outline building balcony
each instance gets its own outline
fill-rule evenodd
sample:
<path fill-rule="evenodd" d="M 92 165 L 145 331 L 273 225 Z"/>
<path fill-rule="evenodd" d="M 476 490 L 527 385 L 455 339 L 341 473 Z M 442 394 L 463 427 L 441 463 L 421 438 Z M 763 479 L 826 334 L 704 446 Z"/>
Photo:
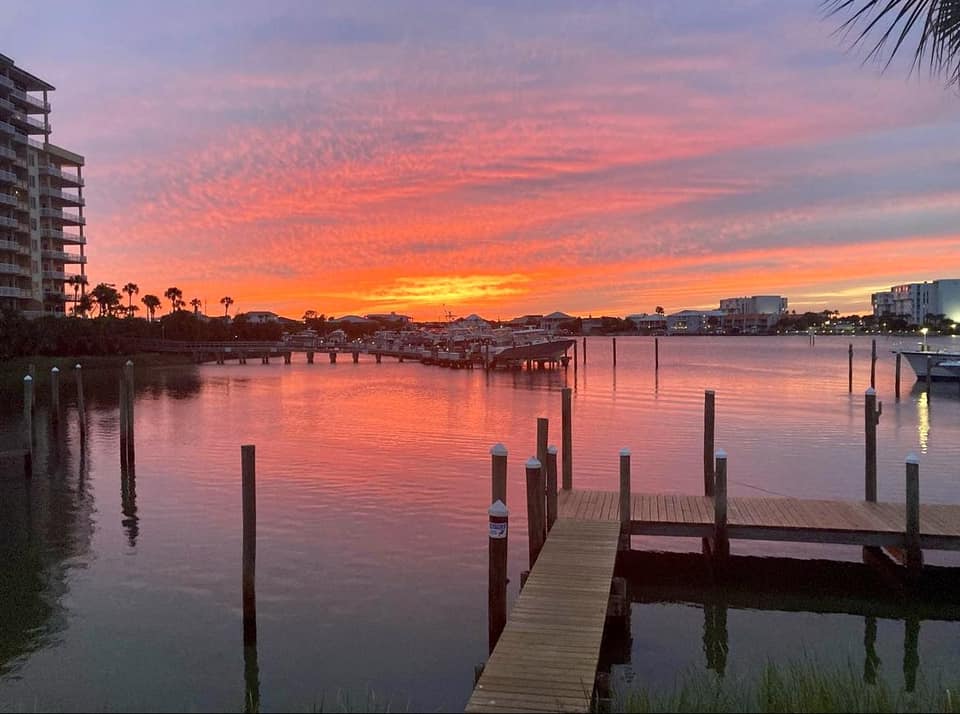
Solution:
<path fill-rule="evenodd" d="M 44 279 L 51 280 L 60 281 L 64 281 L 68 280 L 72 276 L 62 271 L 52 270 L 44 270 L 42 274 Z"/>
<path fill-rule="evenodd" d="M 0 216 L 0 227 L 5 227 L 13 229 L 18 229 L 20 225 L 19 221 L 17 219 L 4 216 Z"/>
<path fill-rule="evenodd" d="M 15 125 L 26 131 L 27 134 L 46 134 L 50 132 L 51 128 L 43 122 L 18 111 L 12 111 L 9 121 Z"/>
<path fill-rule="evenodd" d="M 30 276 L 30 271 L 29 267 L 18 265 L 20 264 L 0 262 L 0 275 Z"/>
<path fill-rule="evenodd" d="M 5 240 L 0 239 L 0 251 L 14 252 L 20 254 L 29 255 L 30 251 L 29 246 L 23 245 L 17 241 Z"/>
<path fill-rule="evenodd" d="M 39 167 L 40 173 L 59 180 L 61 184 L 76 187 L 82 187 L 84 183 L 83 179 L 77 174 L 64 171 L 57 167 L 52 165 L 43 165 Z"/>
<path fill-rule="evenodd" d="M 85 201 L 80 196 L 63 192 L 55 188 L 45 186 L 41 186 L 40 191 L 41 195 L 47 196 L 57 201 L 74 206 L 85 206 Z"/>
<path fill-rule="evenodd" d="M 16 153 L 13 149 L 4 146 L 0 146 L 0 157 L 13 161 L 16 161 L 18 157 Z"/>
<path fill-rule="evenodd" d="M 16 197 L 6 192 L 0 191 L 0 205 L 5 205 L 13 207 L 17 207 L 19 202 Z"/>
<path fill-rule="evenodd" d="M 31 290 L 24 290 L 20 288 L 3 286 L 0 286 L 0 297 L 29 299 L 33 297 Z"/>
<path fill-rule="evenodd" d="M 82 245 L 86 244 L 86 237 L 80 235 L 69 233 L 53 228 L 46 227 L 41 229 L 41 234 L 43 237 L 74 245 Z"/>
<path fill-rule="evenodd" d="M 0 183 L 13 184 L 19 184 L 18 178 L 16 174 L 12 172 L 0 169 Z"/>
<path fill-rule="evenodd" d="M 0 98 L 0 110 L 3 110 L 5 114 L 11 112 L 17 111 L 17 109 L 13 103 L 5 99 Z"/>
<path fill-rule="evenodd" d="M 30 146 L 34 148 L 42 151 L 46 151 L 46 145 L 42 142 L 34 140 L 22 135 L 17 136 L 22 136 L 23 140 Z"/>
<path fill-rule="evenodd" d="M 87 261 L 87 257 L 67 252 L 54 250 L 44 249 L 42 252 L 42 257 L 53 260 L 60 261 L 64 263 L 77 264 L 85 264 Z"/>
<path fill-rule="evenodd" d="M 9 95 L 27 107 L 28 113 L 45 113 L 49 112 L 51 108 L 49 102 L 44 102 L 43 100 L 36 98 L 22 90 L 14 88 Z"/>
<path fill-rule="evenodd" d="M 78 214 L 63 211 L 59 209 L 51 208 L 41 208 L 40 213 L 41 217 L 49 218 L 61 221 L 65 224 L 74 225 L 84 225 L 86 221 L 84 217 Z"/>
<path fill-rule="evenodd" d="M 14 136 L 16 138 L 18 135 L 16 128 L 11 124 L 5 121 L 0 121 L 0 133 L 3 133 Z"/>
<path fill-rule="evenodd" d="M 0 75 L 0 87 L 4 87 L 8 89 L 14 89 L 15 85 L 12 79 L 4 75 Z"/>

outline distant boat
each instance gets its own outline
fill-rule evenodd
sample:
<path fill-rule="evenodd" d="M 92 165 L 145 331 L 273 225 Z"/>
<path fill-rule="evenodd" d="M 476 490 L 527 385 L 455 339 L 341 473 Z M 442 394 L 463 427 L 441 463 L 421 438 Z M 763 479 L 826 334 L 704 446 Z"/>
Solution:
<path fill-rule="evenodd" d="M 907 360 L 917 376 L 917 380 L 926 380 L 928 359 L 929 359 L 931 381 L 943 381 L 960 379 L 960 353 L 944 351 L 904 350 L 900 352 Z"/>

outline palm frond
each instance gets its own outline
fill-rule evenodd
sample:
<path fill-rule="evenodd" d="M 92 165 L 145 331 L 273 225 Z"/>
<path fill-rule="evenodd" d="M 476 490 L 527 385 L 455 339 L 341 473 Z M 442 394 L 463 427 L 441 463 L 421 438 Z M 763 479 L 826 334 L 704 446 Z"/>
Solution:
<path fill-rule="evenodd" d="M 948 84 L 960 88 L 960 0 L 821 0 L 827 17 L 839 16 L 845 17 L 836 31 L 847 37 L 853 36 L 852 45 L 868 45 L 867 59 L 885 59 L 885 70 L 913 35 L 917 36 L 911 64 L 911 72 L 927 64 L 932 75 L 942 77 Z"/>

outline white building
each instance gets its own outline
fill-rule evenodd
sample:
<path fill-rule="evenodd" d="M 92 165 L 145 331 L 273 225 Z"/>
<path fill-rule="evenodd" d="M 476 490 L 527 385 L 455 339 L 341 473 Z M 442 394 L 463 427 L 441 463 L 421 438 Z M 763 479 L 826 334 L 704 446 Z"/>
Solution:
<path fill-rule="evenodd" d="M 775 295 L 756 295 L 758 296 L 728 298 L 720 300 L 719 309 L 725 313 L 748 315 L 781 315 L 786 313 L 788 308 L 788 302 L 787 298 Z"/>
<path fill-rule="evenodd" d="M 960 322 L 960 279 L 942 279 L 929 282 L 904 284 L 893 286 L 889 292 L 875 293 L 872 297 L 874 315 L 878 317 L 891 315 L 904 318 L 911 324 L 921 324 L 927 315 L 943 315 L 956 322 Z"/>
<path fill-rule="evenodd" d="M 12 59 L 0 54 L 0 307 L 8 307 L 30 314 L 65 314 L 66 301 L 74 301 L 86 292 L 83 178 L 84 157 L 50 143 L 51 126 L 48 93 L 55 87 L 15 65 Z M 67 252 L 68 247 L 79 247 L 79 253 Z M 73 272 L 67 272 L 67 265 L 80 266 Z"/>
<path fill-rule="evenodd" d="M 722 330 L 726 313 L 722 310 L 684 310 L 667 316 L 667 330 L 669 334 L 703 334 L 709 332 L 718 332 Z"/>

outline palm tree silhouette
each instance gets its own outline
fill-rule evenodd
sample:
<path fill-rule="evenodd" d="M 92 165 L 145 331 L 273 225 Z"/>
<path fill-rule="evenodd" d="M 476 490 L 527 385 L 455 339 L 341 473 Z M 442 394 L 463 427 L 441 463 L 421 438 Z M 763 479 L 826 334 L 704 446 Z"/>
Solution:
<path fill-rule="evenodd" d="M 122 289 L 128 296 L 128 317 L 133 317 L 133 309 L 132 301 L 133 295 L 139 293 L 139 288 L 137 284 L 129 282 L 124 285 Z"/>
<path fill-rule="evenodd" d="M 172 308 L 171 312 L 179 310 L 183 304 L 182 297 L 183 295 L 182 290 L 176 287 L 169 287 L 164 293 L 164 297 L 171 301 Z"/>
<path fill-rule="evenodd" d="M 234 302 L 233 298 L 228 296 L 220 298 L 220 302 L 225 308 L 225 317 L 228 317 L 228 312 L 230 307 Z"/>
<path fill-rule="evenodd" d="M 141 300 L 148 310 L 149 319 L 152 323 L 156 309 L 160 307 L 161 301 L 158 297 L 152 294 L 146 294 Z"/>
<path fill-rule="evenodd" d="M 199 312 L 199 309 L 203 302 L 198 298 L 194 298 L 190 301 L 190 305 L 194 308 L 194 313 L 196 316 Z"/>

